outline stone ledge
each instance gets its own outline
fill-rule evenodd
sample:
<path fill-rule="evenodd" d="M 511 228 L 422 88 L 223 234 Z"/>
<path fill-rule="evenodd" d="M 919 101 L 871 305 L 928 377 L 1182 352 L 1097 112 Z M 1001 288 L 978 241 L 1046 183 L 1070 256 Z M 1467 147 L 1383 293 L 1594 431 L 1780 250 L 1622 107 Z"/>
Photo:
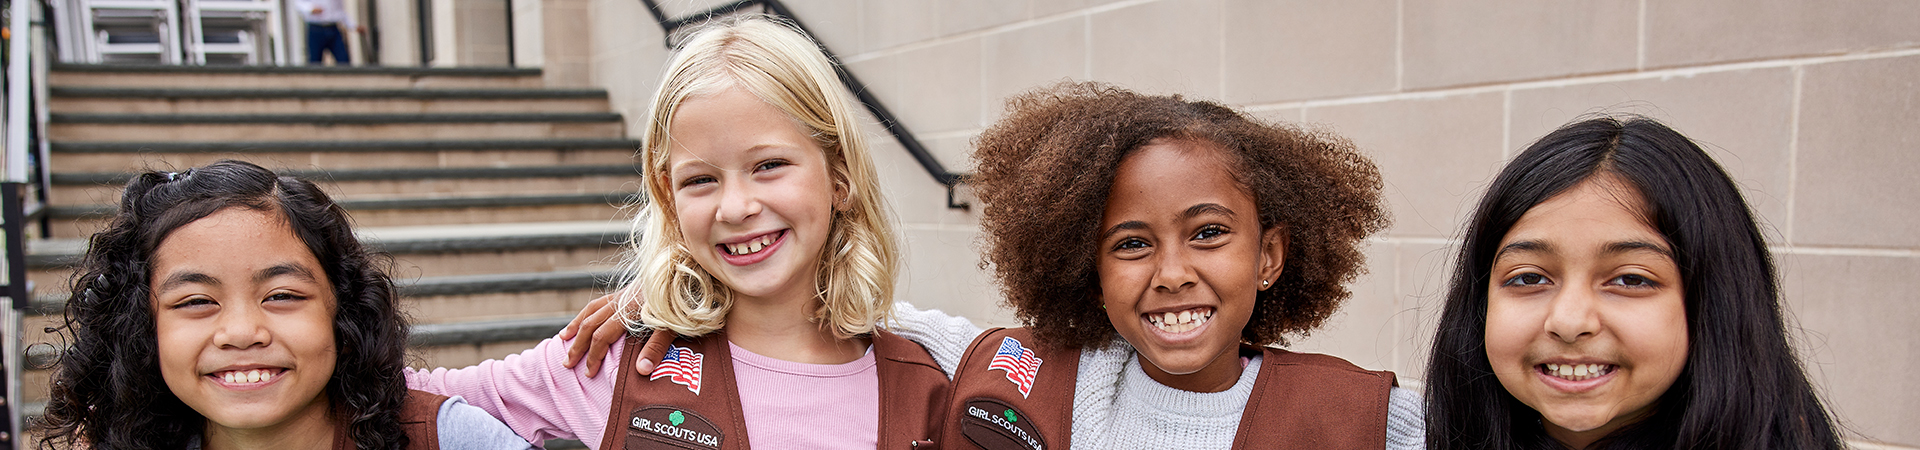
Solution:
<path fill-rule="evenodd" d="M 603 98 L 608 94 L 604 89 L 282 89 L 274 88 L 252 89 L 209 89 L 122 87 L 51 87 L 48 92 L 54 97 L 164 98 L 175 99 L 207 99 L 322 98 L 385 99 L 394 98 L 417 99 L 548 99 Z"/>
<path fill-rule="evenodd" d="M 56 153 L 188 153 L 267 152 L 364 152 L 470 150 L 525 150 L 630 149 L 637 152 L 641 142 L 631 139 L 489 139 L 483 140 L 367 141 L 294 141 L 150 142 L 52 142 L 49 151 Z"/>
<path fill-rule="evenodd" d="M 132 114 L 110 113 L 51 113 L 49 124 L 319 124 L 358 124 L 371 125 L 428 123 L 560 122 L 621 122 L 621 114 L 608 113 L 418 113 L 396 114 Z"/>
<path fill-rule="evenodd" d="M 315 181 L 372 181 L 438 179 L 491 179 L 544 178 L 612 175 L 626 175 L 639 176 L 638 168 L 630 165 L 573 165 L 569 166 L 479 167 L 363 169 L 317 170 L 280 170 L 277 174 Z M 84 173 L 52 173 L 49 182 L 54 185 L 124 184 L 136 175 L 131 173 L 88 172 Z"/>
<path fill-rule="evenodd" d="M 364 66 L 358 67 L 322 66 L 213 66 L 126 64 L 79 64 L 57 63 L 50 67 L 50 72 L 140 73 L 158 73 L 173 74 L 190 73 L 251 74 L 321 74 L 366 75 L 505 77 L 536 77 L 542 75 L 542 70 L 537 68 L 489 67 L 464 67 L 436 68 Z"/>
<path fill-rule="evenodd" d="M 601 203 L 612 206 L 629 204 L 634 193 L 626 192 L 566 194 L 527 196 L 502 196 L 423 198 L 359 199 L 336 200 L 337 204 L 350 211 L 368 210 L 421 209 L 440 209 L 574 205 Z M 117 212 L 117 205 L 70 205 L 50 206 L 43 209 L 49 218 L 68 219 L 109 216 Z"/>
<path fill-rule="evenodd" d="M 552 272 L 424 277 L 409 283 L 405 280 L 395 279 L 401 298 L 463 295 L 481 293 L 502 293 L 561 290 L 591 289 L 607 285 L 617 276 L 617 272 L 598 272 L 565 271 Z M 26 310 L 26 315 L 58 315 L 63 313 L 68 294 L 64 293 L 36 295 Z"/>

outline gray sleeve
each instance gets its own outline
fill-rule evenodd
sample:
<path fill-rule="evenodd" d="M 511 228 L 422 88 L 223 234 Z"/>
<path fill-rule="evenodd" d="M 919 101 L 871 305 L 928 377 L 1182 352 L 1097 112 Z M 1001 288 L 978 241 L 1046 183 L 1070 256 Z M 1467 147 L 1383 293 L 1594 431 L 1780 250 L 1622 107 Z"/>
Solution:
<path fill-rule="evenodd" d="M 534 447 L 517 435 L 503 423 L 480 408 L 467 404 L 459 395 L 450 398 L 442 404 L 436 420 L 438 437 L 441 449 L 468 450 L 526 450 Z"/>
<path fill-rule="evenodd" d="M 907 302 L 895 302 L 894 307 L 894 320 L 888 330 L 924 346 L 935 360 L 947 374 L 951 378 L 968 346 L 984 329 L 975 325 L 969 320 L 963 317 L 952 316 L 938 310 L 919 310 Z"/>
<path fill-rule="evenodd" d="M 1387 418 L 1386 449 L 1395 450 L 1423 450 L 1425 446 L 1425 437 L 1424 400 L 1420 395 L 1410 390 L 1397 387 L 1392 387 L 1390 395 L 1389 413 Z"/>

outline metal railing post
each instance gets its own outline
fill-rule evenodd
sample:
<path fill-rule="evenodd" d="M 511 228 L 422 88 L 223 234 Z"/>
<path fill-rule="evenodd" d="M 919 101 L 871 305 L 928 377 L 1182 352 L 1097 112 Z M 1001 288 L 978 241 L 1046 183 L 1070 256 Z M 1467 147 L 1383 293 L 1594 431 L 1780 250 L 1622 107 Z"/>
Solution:
<path fill-rule="evenodd" d="M 947 207 L 957 209 L 969 209 L 970 204 L 957 201 L 955 191 L 964 181 L 964 174 L 949 171 L 916 138 L 855 75 L 851 73 L 835 54 L 816 38 L 811 31 L 778 0 L 740 0 L 716 6 L 710 9 L 681 18 L 671 18 L 655 0 L 641 0 L 662 28 L 667 47 L 674 48 L 673 33 L 680 28 L 757 6 L 761 7 L 764 13 L 785 19 L 814 39 L 814 43 L 832 64 L 838 76 L 862 105 L 881 122 L 895 139 L 935 181 L 947 188 Z"/>

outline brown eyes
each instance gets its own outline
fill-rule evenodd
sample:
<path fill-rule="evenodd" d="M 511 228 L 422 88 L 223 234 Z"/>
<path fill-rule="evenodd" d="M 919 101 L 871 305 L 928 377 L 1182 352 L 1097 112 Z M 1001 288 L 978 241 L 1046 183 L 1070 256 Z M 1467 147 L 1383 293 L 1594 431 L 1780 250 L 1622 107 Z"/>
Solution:
<path fill-rule="evenodd" d="M 1659 284 L 1644 276 L 1635 274 L 1626 274 L 1609 279 L 1605 284 L 1633 288 L 1645 288 L 1658 287 Z M 1551 281 L 1544 275 L 1536 273 L 1523 273 L 1514 276 L 1502 282 L 1502 286 L 1513 287 L 1535 286 L 1547 284 Z"/>
<path fill-rule="evenodd" d="M 1230 233 L 1225 227 L 1218 225 L 1206 225 L 1197 230 L 1190 239 L 1204 243 L 1212 242 Z M 1146 240 L 1135 237 L 1127 237 L 1114 244 L 1111 250 L 1115 251 L 1141 249 L 1152 247 Z"/>
<path fill-rule="evenodd" d="M 1548 280 L 1544 275 L 1533 273 L 1525 273 L 1506 279 L 1501 286 L 1517 287 L 1524 286 L 1535 286 L 1545 284 Z"/>

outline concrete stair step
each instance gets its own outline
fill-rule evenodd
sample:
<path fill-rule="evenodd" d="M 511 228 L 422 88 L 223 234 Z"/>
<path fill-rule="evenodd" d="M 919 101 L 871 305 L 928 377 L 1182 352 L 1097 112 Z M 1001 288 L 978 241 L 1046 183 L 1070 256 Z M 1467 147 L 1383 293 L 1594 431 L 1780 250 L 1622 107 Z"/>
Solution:
<path fill-rule="evenodd" d="M 122 184 L 135 172 L 200 166 L 223 158 L 244 160 L 321 183 L 352 215 L 361 239 L 393 256 L 393 276 L 415 325 L 411 352 L 422 367 L 464 366 L 522 351 L 557 332 L 584 304 L 608 291 L 629 226 L 621 208 L 637 190 L 636 141 L 625 138 L 624 119 L 611 112 L 603 90 L 543 89 L 538 69 L 122 66 L 55 64 L 50 79 L 52 207 L 45 211 L 55 238 L 30 241 L 30 275 L 37 291 L 26 325 L 30 361 L 45 364 L 60 339 L 39 331 L 62 319 L 72 262 L 84 252 L 85 240 L 113 211 Z M 23 387 L 28 408 L 44 408 L 48 371 L 29 370 Z"/>
<path fill-rule="evenodd" d="M 382 114 L 53 114 L 48 125 L 48 137 L 55 142 L 118 142 L 258 140 L 262 139 L 296 141 L 315 140 L 491 139 L 586 138 L 616 138 L 622 136 L 623 124 L 618 114 L 604 113 L 484 113 Z"/>
<path fill-rule="evenodd" d="M 590 269 L 496 274 L 417 277 L 396 276 L 395 281 L 405 306 L 413 316 L 416 324 L 455 323 L 566 316 L 573 316 L 590 301 L 608 292 L 617 272 L 610 267 L 595 267 Z M 59 342 L 59 337 L 42 332 L 45 328 L 55 326 L 62 320 L 69 293 L 36 291 L 24 321 L 27 332 L 23 339 L 27 345 Z"/>
<path fill-rule="evenodd" d="M 605 90 L 596 89 L 206 89 L 99 87 L 56 87 L 50 89 L 49 107 L 54 114 L 89 113 L 192 114 L 350 114 L 521 112 L 606 112 L 609 108 Z"/>
<path fill-rule="evenodd" d="M 282 174 L 312 181 L 319 184 L 337 200 L 415 196 L 538 194 L 571 194 L 597 192 L 638 191 L 638 169 L 629 164 L 504 167 L 443 167 L 350 169 L 286 169 L 269 161 L 267 166 Z M 89 173 L 55 173 L 51 175 L 50 203 L 60 205 L 115 204 L 132 173 L 93 172 Z"/>
<path fill-rule="evenodd" d="M 604 270 L 616 264 L 621 244 L 627 240 L 630 225 L 624 221 L 577 221 L 463 225 L 441 225 L 406 227 L 362 227 L 357 234 L 365 243 L 394 257 L 393 275 L 406 281 L 423 276 L 487 275 L 536 272 Z M 37 292 L 58 297 L 64 295 L 72 269 L 86 250 L 87 240 L 80 238 L 29 240 L 27 260 L 29 276 Z"/>
<path fill-rule="evenodd" d="M 184 66 L 93 64 L 55 64 L 50 68 L 49 85 L 70 87 L 89 86 L 105 87 L 236 88 L 303 89 L 326 88 L 535 88 L 542 86 L 540 69 L 498 68 L 447 68 L 271 66 Z"/>
<path fill-rule="evenodd" d="M 52 167 L 62 170 L 106 170 L 127 172 L 195 167 L 223 159 L 245 160 L 273 168 L 322 167 L 337 170 L 365 168 L 418 167 L 534 167 L 550 165 L 600 165 L 633 164 L 639 144 L 636 140 L 613 138 L 569 138 L 565 139 L 457 139 L 433 140 L 276 141 L 106 142 L 55 142 L 51 144 Z"/>
<path fill-rule="evenodd" d="M 629 204 L 632 193 L 623 191 L 573 194 L 423 197 L 339 200 L 339 204 L 349 210 L 357 226 L 368 227 L 558 221 L 607 221 L 621 219 L 620 206 Z M 90 235 L 102 228 L 117 206 L 103 205 L 57 205 L 48 207 L 45 211 L 51 222 L 49 238 L 76 238 Z"/>

